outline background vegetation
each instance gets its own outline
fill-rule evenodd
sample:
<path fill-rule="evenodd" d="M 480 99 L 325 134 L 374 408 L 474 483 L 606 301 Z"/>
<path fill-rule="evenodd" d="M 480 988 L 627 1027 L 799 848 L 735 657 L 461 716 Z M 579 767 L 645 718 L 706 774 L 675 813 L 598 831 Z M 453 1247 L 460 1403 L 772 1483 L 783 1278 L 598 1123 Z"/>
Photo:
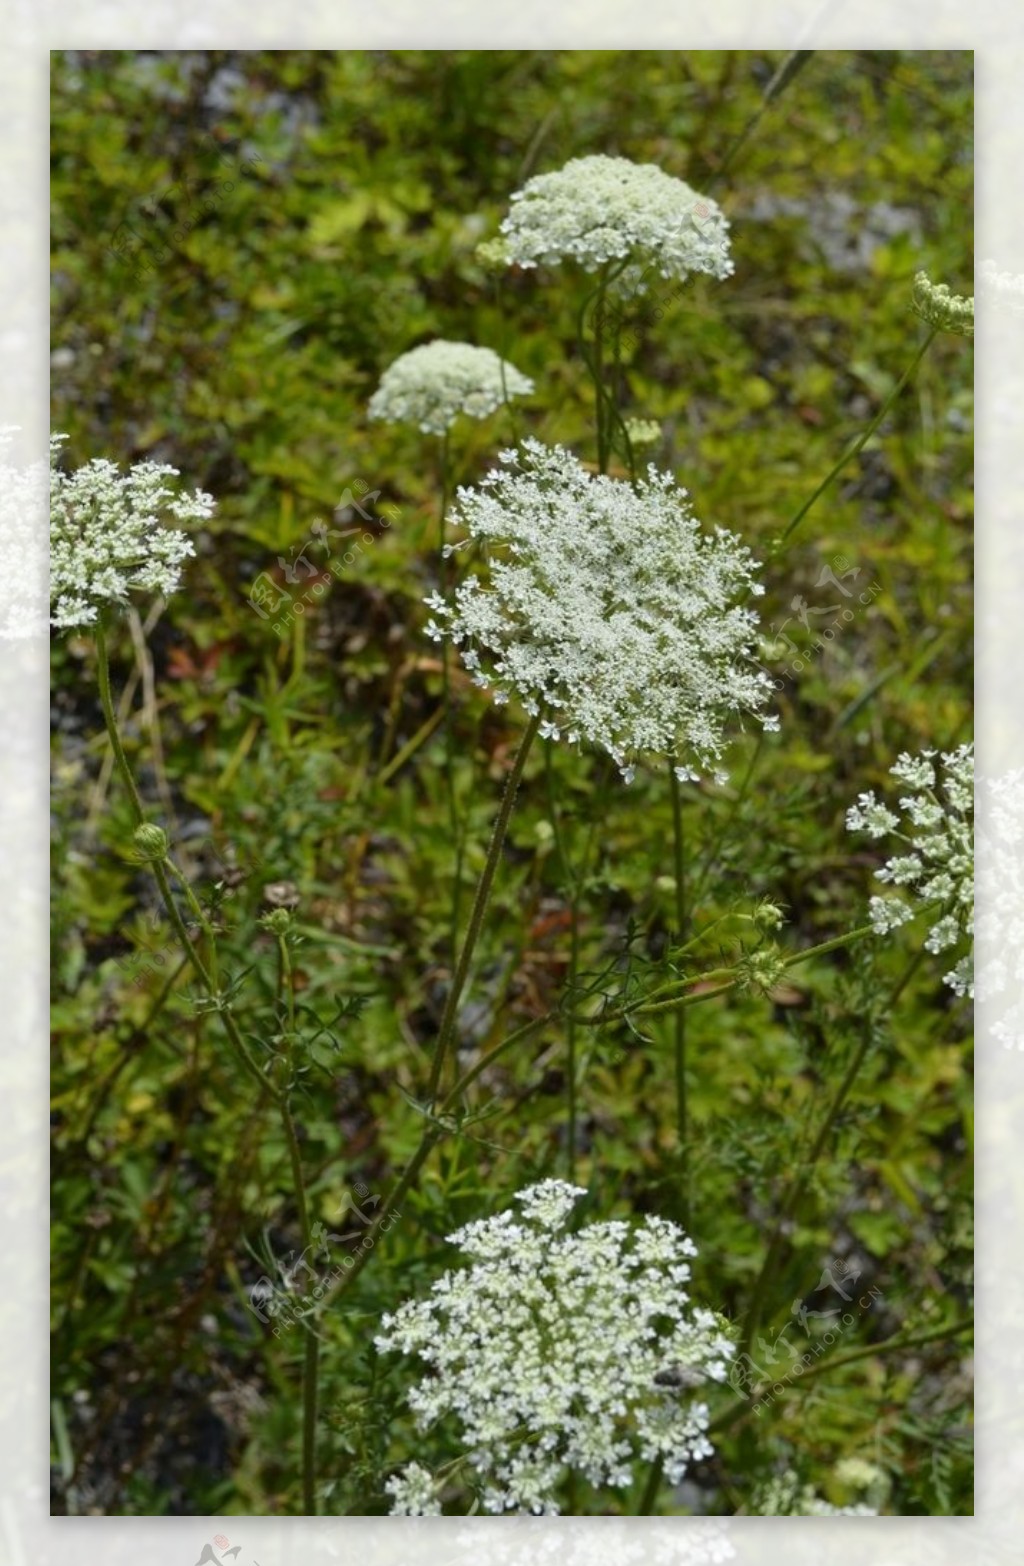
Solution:
<path fill-rule="evenodd" d="M 232 975 L 247 989 L 251 1036 L 267 1047 L 282 1025 L 274 938 L 256 922 L 283 882 L 299 894 L 296 988 L 305 1026 L 301 1126 L 315 1217 L 356 1244 L 346 1202 L 389 1192 L 423 1129 L 417 1106 L 451 971 L 455 866 L 470 885 L 522 722 L 454 675 L 458 856 L 445 779 L 438 650 L 421 635 L 436 568 L 438 443 L 364 418 L 379 373 L 401 352 L 436 335 L 498 347 L 538 385 L 516 414 L 457 426 L 452 456 L 466 483 L 524 430 L 592 456 L 591 395 L 575 345 L 574 290 L 563 273 L 513 275 L 498 289 L 473 254 L 526 176 L 591 151 L 655 162 L 721 201 L 733 225 L 734 278 L 691 287 L 656 320 L 637 311 L 627 410 L 662 425 L 654 460 L 679 474 L 705 523 L 735 528 L 761 556 L 911 361 L 924 329 L 907 310 L 915 271 L 971 292 L 971 78 L 968 54 L 859 52 L 813 56 L 739 145 L 783 56 L 760 53 L 56 53 L 53 58 L 53 428 L 70 432 L 67 462 L 168 460 L 219 502 L 179 594 L 113 646 L 130 752 L 148 799 L 219 918 Z M 276 1337 L 248 1306 L 252 1283 L 300 1245 L 282 1133 L 192 994 L 146 872 L 130 859 L 131 819 L 106 752 L 89 638 L 69 637 L 54 652 L 54 1510 L 111 1513 L 274 1513 L 296 1509 L 300 1328 Z M 836 1263 L 879 1292 L 815 1375 L 755 1413 L 725 1387 L 714 1404 L 716 1452 L 661 1509 L 749 1512 L 760 1483 L 787 1466 L 841 1504 L 836 1461 L 863 1455 L 887 1470 L 892 1513 L 970 1513 L 968 1339 L 941 1331 L 969 1315 L 971 1120 L 967 1006 L 942 985 L 943 959 L 924 960 L 891 1010 L 882 1005 L 922 939 L 918 928 L 795 968 L 770 994 L 740 990 L 689 1011 L 689 1227 L 699 1247 L 694 1297 L 743 1318 L 791 1175 L 820 1127 L 832 1084 L 870 1030 L 870 1053 L 782 1239 L 761 1318 L 768 1345 L 799 1302 L 823 1309 L 822 1268 Z M 962 340 L 940 336 L 878 433 L 824 497 L 766 579 L 767 664 L 781 680 L 782 731 L 755 751 L 755 736 L 738 734 L 729 786 L 687 785 L 684 805 L 695 927 L 768 896 L 786 909 L 782 946 L 794 952 L 862 923 L 876 846 L 843 830 L 844 809 L 906 750 L 963 743 L 970 720 L 971 351 Z M 658 962 L 674 917 L 667 779 L 643 773 L 626 789 L 597 758 L 542 744 L 532 754 L 460 1030 L 461 1061 L 552 1006 L 567 977 L 575 917 L 580 973 Z M 445 1138 L 357 1286 L 321 1320 L 324 1510 L 384 1512 L 383 1477 L 418 1446 L 403 1406 L 408 1367 L 371 1349 L 376 1321 L 445 1265 L 444 1233 L 538 1177 L 567 1173 L 565 1021 L 506 1055 L 478 1084 L 477 1119 Z M 669 1016 L 642 1029 L 593 1029 L 579 1047 L 577 1175 L 601 1216 L 680 1211 Z M 346 490 L 370 512 L 372 538 L 282 634 L 248 602 L 262 572 L 295 600 L 308 584 L 287 582 L 318 518 L 328 521 Z M 121 256 L 124 222 L 167 251 L 143 272 Z M 841 597 L 826 568 L 856 595 L 854 620 L 815 651 Z M 887 1353 L 885 1339 L 934 1333 L 932 1343 Z"/>

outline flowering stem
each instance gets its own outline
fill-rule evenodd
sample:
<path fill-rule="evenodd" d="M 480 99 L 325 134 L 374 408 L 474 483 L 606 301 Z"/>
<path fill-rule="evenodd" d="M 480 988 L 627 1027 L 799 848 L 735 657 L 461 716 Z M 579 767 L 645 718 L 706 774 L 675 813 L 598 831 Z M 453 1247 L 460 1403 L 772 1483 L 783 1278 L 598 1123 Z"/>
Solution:
<path fill-rule="evenodd" d="M 874 1036 L 870 1018 L 865 1018 L 860 1040 L 806 1158 L 795 1175 L 781 1206 L 753 1292 L 743 1336 L 742 1349 L 748 1351 L 760 1320 L 762 1304 L 772 1284 L 785 1229 L 796 1211 L 807 1187 L 811 1175 L 873 1042 Z M 883 1014 L 889 1016 L 925 955 L 921 948 L 914 956 L 881 1008 Z"/>
<path fill-rule="evenodd" d="M 725 981 L 710 989 L 684 994 L 592 1016 L 577 1017 L 577 1021 L 588 1026 L 601 1026 L 627 1017 L 659 1015 L 678 1007 L 685 1007 L 715 998 L 735 988 L 744 975 L 741 966 L 732 968 L 718 969 L 676 979 L 652 993 L 660 996 L 664 989 L 678 984 L 689 988 L 696 984 L 721 978 Z M 873 926 L 867 925 L 856 928 L 846 934 L 793 954 L 782 962 L 783 969 L 795 966 L 814 957 L 842 948 L 854 941 L 876 933 Z"/>
<path fill-rule="evenodd" d="M 95 641 L 97 656 L 97 675 L 99 692 L 107 731 L 116 765 L 129 798 L 136 826 L 141 825 L 145 819 L 143 806 L 122 744 L 111 692 L 109 662 L 105 628 L 102 618 L 98 618 L 95 627 Z"/>
<path fill-rule="evenodd" d="M 318 1392 L 319 1338 L 313 1326 L 304 1323 L 305 1339 L 302 1386 L 303 1420 L 302 1453 L 302 1469 L 303 1515 L 317 1515 L 315 1479 L 316 1473 L 316 1435 Z M 294 1193 L 304 1254 L 313 1246 L 300 1149 L 297 1132 L 286 1094 L 282 1094 L 279 1104 L 292 1173 Z"/>
<path fill-rule="evenodd" d="M 814 55 L 815 50 L 796 50 L 789 53 L 767 85 L 760 104 L 752 117 L 728 150 L 714 177 L 715 183 L 723 177 L 741 149 L 756 130 L 762 118 L 770 106 Z"/>
<path fill-rule="evenodd" d="M 659 1455 L 652 1461 L 645 1486 L 636 1511 L 635 1516 L 648 1516 L 655 1515 L 655 1506 L 663 1475 L 663 1458 Z"/>
<path fill-rule="evenodd" d="M 494 878 L 504 843 L 516 795 L 530 747 L 542 721 L 542 710 L 538 710 L 529 723 L 508 776 L 484 866 L 477 887 L 469 923 L 447 998 L 434 1055 L 428 1090 L 429 1101 L 433 1104 L 437 1098 L 445 1057 L 454 1037 L 458 1008 L 486 911 Z"/>
<path fill-rule="evenodd" d="M 697 883 L 692 892 L 693 905 L 697 906 L 715 863 L 716 858 L 734 822 L 745 799 L 764 748 L 764 729 L 758 732 L 753 753 L 741 784 L 726 813 L 720 829 L 715 837 L 701 866 Z"/>
<path fill-rule="evenodd" d="M 931 327 L 910 364 L 883 402 L 877 413 L 862 434 L 853 441 L 817 488 L 792 519 L 779 539 L 777 548 L 781 548 L 827 488 L 850 460 L 862 450 L 914 373 L 938 331 L 938 327 Z"/>
<path fill-rule="evenodd" d="M 177 939 L 205 992 L 215 1000 L 219 995 L 213 932 L 188 882 L 170 861 L 151 861 L 151 867 Z M 305 1248 L 311 1244 L 308 1214 L 298 1141 L 285 1093 L 278 1093 L 260 1070 L 252 1056 L 230 1011 L 222 1003 L 218 1008 L 230 1041 L 240 1062 L 264 1091 L 278 1103 L 292 1167 L 294 1192 Z M 307 1331 L 303 1381 L 303 1498 L 305 1514 L 315 1515 L 315 1446 L 319 1339 L 313 1331 Z M 137 826 L 144 822 L 143 806 L 121 742 L 110 688 L 109 661 L 104 628 L 100 622 L 96 628 L 98 683 L 102 708 L 118 771 L 126 787 Z M 207 967 L 196 950 L 175 900 L 166 870 L 169 864 L 182 887 L 189 906 L 206 934 L 211 948 L 211 968 Z M 293 1009 L 293 997 L 290 993 L 289 1004 Z"/>
<path fill-rule="evenodd" d="M 424 1132 L 417 1148 L 392 1192 L 381 1204 L 357 1251 L 351 1268 L 347 1269 L 337 1285 L 325 1293 L 321 1303 L 324 1308 L 348 1289 L 367 1262 L 373 1249 L 371 1242 L 375 1241 L 380 1231 L 414 1182 L 434 1147 L 444 1136 L 446 1128 L 432 1122 Z"/>
<path fill-rule="evenodd" d="M 454 740 L 452 720 L 451 679 L 451 646 L 446 637 L 441 646 L 442 680 L 442 703 L 444 722 L 445 781 L 449 810 L 449 822 L 455 861 L 454 867 L 451 918 L 451 961 L 456 961 L 464 847 L 464 833 L 457 805 L 454 770 Z M 438 570 L 439 590 L 443 596 L 446 592 L 450 573 L 445 560 L 445 530 L 451 488 L 450 432 L 447 428 L 441 439 L 439 460 L 441 497 L 439 516 L 439 541 Z"/>
<path fill-rule="evenodd" d="M 674 1063 L 679 1174 L 679 1209 L 684 1228 L 689 1223 L 689 1176 L 686 1071 L 686 1011 L 679 1006 L 674 1013 Z M 673 825 L 676 931 L 679 943 L 685 943 L 687 924 L 685 845 L 680 782 L 676 774 L 674 760 L 669 757 L 669 770 Z"/>
<path fill-rule="evenodd" d="M 220 996 L 216 973 L 216 957 L 213 931 L 190 885 L 169 858 L 150 860 L 150 866 L 181 949 L 207 995 L 215 1001 L 234 1052 L 247 1072 L 278 1105 L 292 1168 L 294 1194 L 305 1250 L 312 1243 L 298 1138 L 287 1100 L 287 1087 L 279 1092 L 267 1079 L 252 1056 L 231 1011 Z M 315 1332 L 307 1328 L 303 1376 L 303 1504 L 305 1515 L 316 1515 L 315 1462 L 319 1341 Z M 104 719 L 118 770 L 126 788 L 137 826 L 144 823 L 144 809 L 121 742 L 110 686 L 109 659 L 103 622 L 96 626 L 98 684 Z M 189 907 L 207 935 L 211 950 L 211 967 L 203 962 L 189 934 L 170 885 L 168 867 L 172 870 L 182 887 Z M 294 1037 L 294 994 L 287 948 L 283 940 L 278 942 L 283 974 L 287 977 L 290 1024 L 289 1069 Z"/>
<path fill-rule="evenodd" d="M 956 1321 L 919 1334 L 897 1335 L 877 1343 L 863 1345 L 844 1354 L 824 1357 L 804 1370 L 800 1377 L 800 1384 L 819 1375 L 833 1372 L 865 1358 L 880 1357 L 905 1349 L 914 1349 L 936 1341 L 959 1336 L 973 1330 L 974 1317 Z M 744 1396 L 730 1405 L 709 1422 L 708 1434 L 728 1428 L 756 1406 L 756 1401 Z"/>
<path fill-rule="evenodd" d="M 617 412 L 614 389 L 605 386 L 604 369 L 604 332 L 606 320 L 605 303 L 608 285 L 620 275 L 628 264 L 628 258 L 618 263 L 607 262 L 601 267 L 599 284 L 584 298 L 578 317 L 577 333 L 581 353 L 594 385 L 598 469 L 601 474 L 606 473 L 611 453 L 611 444 L 615 423 L 622 423 Z M 592 301 L 596 301 L 594 312 L 594 337 L 593 350 L 588 348 L 585 332 L 586 313 Z M 615 367 L 619 362 L 619 349 L 617 345 L 615 356 Z"/>

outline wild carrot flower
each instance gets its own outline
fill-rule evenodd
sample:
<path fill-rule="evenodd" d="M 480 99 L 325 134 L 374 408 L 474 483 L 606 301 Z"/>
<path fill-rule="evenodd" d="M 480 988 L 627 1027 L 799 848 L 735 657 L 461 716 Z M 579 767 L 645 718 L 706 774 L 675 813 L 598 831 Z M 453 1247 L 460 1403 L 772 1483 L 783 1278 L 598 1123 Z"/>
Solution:
<path fill-rule="evenodd" d="M 861 1504 L 844 1507 L 834 1506 L 820 1497 L 811 1484 L 802 1484 L 794 1471 L 788 1470 L 769 1481 L 760 1492 L 752 1509 L 753 1515 L 768 1516 L 822 1516 L 826 1515 L 845 1516 L 878 1516 L 876 1508 Z"/>
<path fill-rule="evenodd" d="M 403 354 L 388 367 L 369 403 L 369 418 L 394 423 L 411 423 L 425 433 L 443 435 L 461 413 L 482 420 L 512 397 L 532 394 L 533 382 L 488 348 L 437 339 Z"/>
<path fill-rule="evenodd" d="M 955 334 L 973 337 L 975 309 L 973 297 L 954 295 L 946 284 L 932 284 L 925 272 L 921 271 L 915 277 L 912 295 L 912 307 L 915 313 L 932 326 Z"/>
<path fill-rule="evenodd" d="M 889 772 L 913 791 L 898 798 L 907 818 L 904 829 L 899 816 L 877 799 L 873 791 L 861 794 L 846 816 L 848 830 L 867 832 L 874 839 L 895 835 L 907 845 L 909 852 L 890 858 L 876 874 L 879 881 L 907 890 L 913 902 L 898 893 L 870 898 L 869 917 L 876 932 L 884 934 L 913 919 L 921 908 L 930 908 L 937 916 L 924 943 L 926 950 L 935 954 L 955 946 L 973 932 L 973 800 L 974 768 L 973 745 L 967 744 L 952 752 L 942 754 L 936 766 L 934 749 L 915 756 L 903 752 Z M 973 995 L 973 961 L 964 956 L 943 979 L 959 995 Z"/>
<path fill-rule="evenodd" d="M 181 522 L 194 523 L 208 518 L 214 510 L 213 499 L 201 491 L 177 495 L 164 481 L 179 475 L 173 466 L 144 462 L 134 466 L 123 476 L 114 462 L 97 458 L 69 475 L 56 466 L 64 435 L 51 436 L 50 511 L 51 625 L 64 629 L 92 624 L 105 603 L 124 604 L 133 590 L 169 595 L 178 586 L 182 561 L 195 551 L 186 533 L 160 525 L 161 512 Z"/>
<path fill-rule="evenodd" d="M 451 603 L 435 593 L 425 601 L 434 613 L 426 634 L 459 644 L 463 663 L 481 688 L 493 687 L 499 704 L 516 692 L 532 714 L 545 706 L 545 736 L 587 741 L 607 750 L 630 780 L 635 760 L 654 755 L 675 757 L 683 780 L 712 767 L 719 778 L 727 721 L 737 714 L 750 713 L 771 729 L 778 719 L 760 715 L 771 687 L 771 677 L 754 664 L 758 617 L 740 601 L 762 592 L 753 555 L 725 529 L 703 532 L 683 488 L 652 465 L 638 486 L 589 473 L 570 452 L 528 439 L 520 450 L 501 453 L 505 468 L 488 475 L 478 489 L 459 489 L 451 520 L 482 546 L 487 558 L 488 578 L 470 577 L 457 588 Z"/>
<path fill-rule="evenodd" d="M 596 271 L 608 261 L 628 258 L 634 263 L 646 262 L 665 279 L 682 279 L 697 271 L 724 279 L 735 270 L 729 253 L 728 224 L 717 204 L 653 164 L 637 164 L 625 158 L 593 155 L 571 160 L 560 170 L 535 176 L 513 194 L 511 210 L 501 224 L 507 261 L 526 268 L 573 258 L 587 271 Z"/>
<path fill-rule="evenodd" d="M 419 1356 L 429 1372 L 409 1396 L 421 1429 L 446 1418 L 455 1422 L 467 1466 L 478 1476 L 484 1512 L 558 1513 L 557 1489 L 571 1470 L 595 1486 L 627 1487 L 634 1479 L 634 1464 L 662 1460 L 667 1481 L 677 1483 L 691 1461 L 708 1455 L 708 1409 L 698 1389 L 724 1379 L 732 1347 L 713 1311 L 690 1306 L 686 1286 L 696 1247 L 676 1224 L 650 1215 L 636 1227 L 621 1221 L 597 1222 L 570 1233 L 567 1222 L 583 1190 L 551 1178 L 520 1192 L 513 1210 L 465 1226 L 448 1237 L 470 1260 L 470 1266 L 443 1274 L 425 1299 L 407 1302 L 383 1321 L 376 1348 Z M 437 1487 L 428 1492 L 419 1465 L 388 1485 L 397 1509 L 437 1509 Z"/>

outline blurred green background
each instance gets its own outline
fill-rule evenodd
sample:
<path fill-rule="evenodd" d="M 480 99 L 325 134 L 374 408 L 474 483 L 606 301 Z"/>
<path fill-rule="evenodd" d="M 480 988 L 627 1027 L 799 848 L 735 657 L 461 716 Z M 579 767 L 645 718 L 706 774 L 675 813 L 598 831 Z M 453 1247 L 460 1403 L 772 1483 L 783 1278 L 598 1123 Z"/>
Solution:
<path fill-rule="evenodd" d="M 591 392 L 574 342 L 582 276 L 566 268 L 492 278 L 474 257 L 526 177 L 592 151 L 654 162 L 719 200 L 731 222 L 735 276 L 696 283 L 656 321 L 637 309 L 624 410 L 662 425 L 653 460 L 678 474 L 704 523 L 735 529 L 761 556 L 905 369 L 925 331 L 907 308 L 915 272 L 972 292 L 972 74 L 968 53 L 856 51 L 813 55 L 739 145 L 784 57 L 780 52 L 57 52 L 52 56 L 52 428 L 70 433 L 65 462 L 165 460 L 218 501 L 179 595 L 129 623 L 113 649 L 129 747 L 145 794 L 201 888 L 236 870 L 221 919 L 258 1037 L 274 1022 L 273 947 L 256 925 L 266 883 L 293 882 L 300 896 L 301 984 L 312 1027 L 301 1117 L 317 1215 L 333 1229 L 353 1183 L 384 1193 L 420 1134 L 416 1107 L 450 972 L 454 858 L 438 711 L 442 681 L 421 598 L 435 585 L 439 443 L 364 417 L 381 371 L 403 351 L 436 335 L 494 346 L 536 381 L 536 395 L 507 413 L 456 427 L 452 453 L 461 482 L 478 480 L 499 449 L 527 431 L 593 458 Z M 274 1341 L 246 1305 L 247 1288 L 297 1241 L 282 1138 L 179 978 L 160 999 L 174 956 L 149 883 L 129 858 L 130 818 L 108 765 L 88 637 L 69 637 L 54 650 L 54 1510 L 120 1513 L 280 1512 L 294 1506 L 298 1332 Z M 940 336 L 878 433 L 823 498 L 765 578 L 766 665 L 781 679 L 781 731 L 763 746 L 745 798 L 735 801 L 756 740 L 738 733 L 729 787 L 688 787 L 685 810 L 699 923 L 768 895 L 787 909 L 786 948 L 815 943 L 862 922 L 877 847 L 844 831 L 845 808 L 906 750 L 962 744 L 971 725 L 971 344 Z M 779 1328 L 836 1256 L 882 1294 L 842 1350 L 961 1319 L 969 1309 L 971 1088 L 965 1060 L 970 1010 L 942 985 L 943 959 L 925 961 L 890 1018 L 877 1006 L 922 938 L 918 930 L 802 968 L 770 998 L 748 993 L 693 1009 L 689 1024 L 695 1298 L 732 1314 L 743 1310 L 786 1182 L 865 1026 L 875 1045 L 791 1231 L 767 1322 Z M 460 1030 L 467 1052 L 546 1009 L 566 977 L 573 869 L 593 844 L 579 911 L 583 967 L 657 962 L 672 924 L 670 809 L 664 777 L 644 773 L 626 790 L 596 758 L 545 746 L 532 756 Z M 417 1445 L 403 1407 L 404 1367 L 374 1357 L 374 1321 L 444 1264 L 443 1235 L 454 1223 L 503 1206 L 528 1179 L 565 1172 L 565 1039 L 553 1028 L 481 1083 L 488 1118 L 446 1143 L 347 1305 L 324 1320 L 325 1510 L 383 1511 L 382 1477 Z M 757 1484 L 788 1465 L 840 1503 L 835 1461 L 862 1454 L 887 1470 L 893 1513 L 972 1511 L 966 1340 L 941 1337 L 913 1354 L 865 1357 L 730 1425 L 676 1499 L 678 1511 L 749 1511 Z M 596 1033 L 586 1041 L 579 1172 L 602 1216 L 672 1209 L 671 1023 Z M 520 718 L 455 677 L 456 780 L 466 882 L 478 868 Z M 294 602 L 303 547 L 348 492 L 374 516 L 364 548 L 281 635 L 248 602 L 261 576 Z M 857 613 L 822 651 L 814 643 L 848 601 Z"/>

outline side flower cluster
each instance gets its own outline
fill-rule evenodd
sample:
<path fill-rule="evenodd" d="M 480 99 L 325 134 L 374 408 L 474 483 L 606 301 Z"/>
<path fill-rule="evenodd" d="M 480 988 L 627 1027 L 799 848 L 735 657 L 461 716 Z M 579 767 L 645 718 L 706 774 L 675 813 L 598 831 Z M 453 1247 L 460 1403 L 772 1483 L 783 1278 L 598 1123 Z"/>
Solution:
<path fill-rule="evenodd" d="M 56 467 L 64 434 L 50 437 L 50 547 L 51 625 L 64 630 L 91 624 L 104 604 L 124 605 L 133 590 L 169 595 L 178 588 L 182 563 L 195 549 L 184 532 L 162 525 L 162 515 L 183 523 L 196 523 L 211 517 L 215 506 L 212 497 L 200 491 L 178 495 L 165 481 L 178 476 L 177 468 L 143 461 L 123 476 L 115 463 L 100 458 L 69 474 Z"/>
<path fill-rule="evenodd" d="M 819 1496 L 811 1484 L 802 1484 L 794 1470 L 787 1470 L 768 1482 L 760 1492 L 751 1510 L 755 1516 L 879 1516 L 875 1507 L 862 1503 L 846 1506 L 834 1506 Z M 884 1479 L 884 1475 L 872 1465 L 861 1463 L 856 1482 L 852 1483 L 853 1488 L 866 1487 L 866 1474 L 870 1468 L 871 1482 L 877 1482 L 876 1476 Z M 842 1464 L 836 1470 L 838 1475 Z"/>
<path fill-rule="evenodd" d="M 724 279 L 735 270 L 729 251 L 728 222 L 715 202 L 653 164 L 637 164 L 625 158 L 593 155 L 570 160 L 562 169 L 535 176 L 513 194 L 511 210 L 501 224 L 505 262 L 527 268 L 572 258 L 588 271 L 596 271 L 607 262 L 629 258 L 633 263 L 649 259 L 664 279 L 683 279 L 695 271 Z"/>
<path fill-rule="evenodd" d="M 544 736 L 588 741 L 608 751 L 630 781 L 635 760 L 652 755 L 676 757 L 681 780 L 711 769 L 720 778 L 727 720 L 741 713 L 757 715 L 766 728 L 777 728 L 777 718 L 762 715 L 772 680 L 754 661 L 758 618 L 741 600 L 762 594 L 755 559 L 734 535 L 719 527 L 706 534 L 693 514 L 686 491 L 652 465 L 638 486 L 589 473 L 570 452 L 529 439 L 518 452 L 501 453 L 505 469 L 492 472 L 478 489 L 459 489 L 452 521 L 483 546 L 489 567 L 486 579 L 471 576 L 458 587 L 451 603 L 436 593 L 426 600 L 434 615 L 426 634 L 459 644 L 463 663 L 481 688 L 495 687 L 496 702 L 518 693 L 531 714 L 546 706 Z"/>
<path fill-rule="evenodd" d="M 597 1222 L 570 1233 L 567 1223 L 583 1190 L 548 1179 L 517 1194 L 518 1216 L 510 1210 L 466 1226 L 448 1237 L 472 1264 L 443 1274 L 424 1300 L 408 1302 L 383 1320 L 377 1349 L 416 1355 L 429 1370 L 409 1398 L 421 1429 L 447 1417 L 457 1424 L 466 1462 L 479 1478 L 484 1512 L 558 1514 L 557 1490 L 571 1470 L 595 1486 L 627 1487 L 634 1478 L 634 1464 L 661 1459 L 668 1482 L 677 1483 L 691 1461 L 710 1455 L 707 1405 L 693 1389 L 724 1380 L 732 1346 L 714 1312 L 690 1305 L 686 1289 L 695 1245 L 675 1224 L 651 1215 L 635 1228 L 622 1221 Z M 439 1487 L 418 1463 L 388 1481 L 393 1514 L 439 1513 Z"/>
<path fill-rule="evenodd" d="M 532 381 L 490 349 L 457 342 L 434 340 L 402 355 L 386 369 L 368 407 L 369 418 L 416 425 L 423 433 L 443 435 L 461 413 L 482 420 L 512 397 L 528 395 L 535 389 Z"/>
<path fill-rule="evenodd" d="M 946 284 L 932 284 L 926 273 L 922 271 L 915 276 L 912 295 L 912 307 L 915 313 L 931 326 L 955 334 L 973 338 L 975 310 L 974 298 L 954 295 Z"/>
<path fill-rule="evenodd" d="M 862 793 L 846 815 L 848 830 L 867 832 L 871 838 L 900 837 L 910 851 L 890 858 L 876 874 L 879 881 L 907 890 L 913 901 L 909 901 L 899 892 L 872 897 L 869 907 L 870 920 L 877 933 L 884 934 L 911 920 L 925 906 L 938 913 L 924 944 L 927 951 L 937 954 L 957 945 L 973 933 L 974 852 L 973 847 L 974 780 L 974 746 L 968 744 L 935 760 L 936 752 L 928 749 L 916 757 L 903 752 L 889 772 L 913 791 L 898 798 L 906 817 L 906 823 L 871 792 Z M 943 977 L 958 995 L 974 996 L 973 961 L 968 955 Z"/>

